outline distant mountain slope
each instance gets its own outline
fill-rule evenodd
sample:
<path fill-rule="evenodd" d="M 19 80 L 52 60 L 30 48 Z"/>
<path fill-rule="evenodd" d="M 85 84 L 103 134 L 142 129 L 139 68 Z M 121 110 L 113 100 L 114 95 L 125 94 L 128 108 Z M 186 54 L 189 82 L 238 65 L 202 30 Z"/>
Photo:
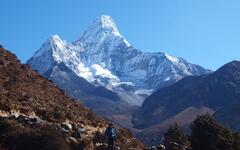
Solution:
<path fill-rule="evenodd" d="M 224 106 L 217 110 L 215 114 L 214 115 L 215 118 L 223 124 L 234 129 L 238 131 L 240 131 L 240 116 L 239 118 L 240 110 L 240 96 L 239 98 L 240 92 L 240 62 L 238 61 L 233 61 L 232 63 L 225 65 L 226 69 L 222 69 L 218 74 L 220 74 L 224 75 L 223 78 L 223 80 L 225 80 L 229 78 L 231 79 L 232 77 L 232 80 L 225 84 L 230 88 L 226 89 L 229 91 L 232 90 L 232 92 L 237 94 L 239 96 L 237 96 L 233 94 L 228 99 L 228 101 Z"/>
<path fill-rule="evenodd" d="M 51 77 L 46 75 L 46 77 L 50 78 L 70 95 L 81 98 L 81 94 L 76 94 L 77 89 L 69 88 L 71 87 L 82 88 L 72 84 L 77 83 L 77 79 L 75 75 L 77 75 L 79 80 L 85 79 L 96 86 L 102 86 L 117 94 L 121 102 L 130 106 L 131 107 L 139 107 L 147 96 L 157 89 L 164 86 L 172 84 L 184 77 L 190 75 L 199 75 L 211 72 L 197 65 L 192 64 L 181 58 L 174 57 L 162 52 L 154 53 L 143 52 L 135 48 L 128 43 L 126 39 L 122 36 L 117 28 L 116 24 L 110 16 L 102 15 L 93 22 L 78 40 L 72 43 L 67 42 L 61 39 L 59 36 L 55 35 L 48 39 L 42 46 L 27 62 L 34 70 L 38 70 L 39 74 L 44 74 L 59 64 L 64 64 L 68 68 L 64 74 L 63 68 L 61 71 L 61 75 L 56 74 Z M 97 111 L 98 107 L 95 106 L 97 96 L 95 100 L 84 100 L 84 104 Z M 71 69 L 70 74 L 76 73 L 73 77 L 71 74 L 68 78 L 75 78 L 73 79 L 65 80 L 65 84 L 60 84 L 60 76 L 63 74 L 67 75 Z M 99 98 L 101 100 L 103 95 L 108 95 L 108 94 L 103 93 Z M 93 96 L 89 92 L 87 96 Z M 116 106 L 119 104 L 114 104 L 112 105 Z"/>
<path fill-rule="evenodd" d="M 208 75 L 196 76 L 190 76 L 185 78 L 181 80 L 175 84 L 168 87 L 161 88 L 146 99 L 142 106 L 137 112 L 134 119 L 135 125 L 138 126 L 147 127 L 173 117 L 186 109 L 190 107 L 199 108 L 203 107 L 207 107 L 215 111 L 221 109 L 226 106 L 235 102 L 239 102 L 240 96 L 240 61 L 234 61 L 225 65 L 216 71 Z"/>
<path fill-rule="evenodd" d="M 78 145 L 79 144 L 87 148 L 93 149 L 98 145 L 94 145 L 94 137 L 97 131 L 102 135 L 107 125 L 107 122 L 96 115 L 91 111 L 83 106 L 77 101 L 66 96 L 65 93 L 54 84 L 40 75 L 36 72 L 31 70 L 27 65 L 22 65 L 15 55 L 14 55 L 2 48 L 0 48 L 0 118 L 2 124 L 2 119 L 8 119 L 13 123 L 17 124 L 16 128 L 20 128 L 22 133 L 29 131 L 29 128 L 35 129 L 42 126 L 51 126 L 57 130 L 64 138 L 66 143 L 71 144 L 71 141 Z M 141 144 L 134 138 L 131 135 L 128 131 L 118 128 L 118 133 L 119 137 L 117 140 L 118 145 L 124 149 L 131 147 L 136 147 L 140 148 Z M 3 132 L 4 128 L 1 128 L 1 134 Z M 84 141 L 89 143 L 84 145 Z M 2 142 L 2 138 L 0 138 L 0 142 Z M 76 135 L 76 133 L 80 134 L 82 135 Z M 4 135 L 8 135 L 6 132 Z"/>
<path fill-rule="evenodd" d="M 122 110 L 123 112 L 122 108 L 126 109 L 127 105 L 126 103 L 122 102 L 117 94 L 101 86 L 96 86 L 90 83 L 83 78 L 78 76 L 72 71 L 63 63 L 55 64 L 57 65 L 53 65 L 53 67 L 43 74 L 44 76 L 53 81 L 60 87 L 62 87 L 64 91 L 70 94 L 70 96 L 75 97 L 73 98 L 79 99 L 84 103 L 86 107 L 90 108 L 94 108 L 94 111 L 103 116 L 108 116 L 120 113 Z"/>
<path fill-rule="evenodd" d="M 231 127 L 230 128 L 235 130 L 239 132 L 240 132 L 240 116 L 239 118 L 240 110 L 240 103 L 239 101 L 235 101 L 237 102 L 231 103 L 229 104 L 224 107 L 216 112 L 214 115 L 215 118 L 220 122 L 227 127 Z"/>
<path fill-rule="evenodd" d="M 161 129 L 168 123 L 178 122 L 183 125 L 189 124 L 196 116 L 200 114 L 207 113 L 213 114 L 218 120 L 232 128 L 239 129 L 240 119 L 239 121 L 240 107 L 240 61 L 232 61 L 211 74 L 199 76 L 189 76 L 170 86 L 162 88 L 155 92 L 147 98 L 144 102 L 142 106 L 135 114 L 133 118 L 133 121 L 136 128 L 147 129 L 143 132 L 148 132 L 152 135 L 151 128 L 156 132 L 156 128 Z"/>

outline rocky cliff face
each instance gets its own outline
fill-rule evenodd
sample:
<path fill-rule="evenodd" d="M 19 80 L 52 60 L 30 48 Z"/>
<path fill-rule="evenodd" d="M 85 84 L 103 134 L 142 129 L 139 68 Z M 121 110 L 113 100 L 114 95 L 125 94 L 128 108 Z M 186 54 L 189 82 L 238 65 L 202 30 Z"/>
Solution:
<path fill-rule="evenodd" d="M 27 65 L 22 65 L 16 57 L 8 51 L 0 47 L 0 118 L 1 126 L 7 124 L 7 128 L 1 128 L 1 137 L 0 143 L 9 144 L 5 140 L 9 137 L 13 136 L 26 137 L 29 132 L 34 133 L 35 130 L 37 134 L 34 137 L 41 135 L 42 128 L 49 127 L 55 130 L 54 133 L 58 134 L 61 136 L 68 147 L 74 146 L 78 147 L 82 147 L 93 149 L 104 143 L 94 142 L 95 134 L 102 135 L 107 125 L 107 122 L 96 115 L 91 111 L 83 106 L 75 100 L 69 97 L 60 89 L 54 84 L 40 75 L 36 72 L 31 70 Z M 128 131 L 119 128 L 117 129 L 119 137 L 117 140 L 118 146 L 123 148 L 132 147 L 136 147 L 141 148 L 142 145 L 134 138 L 131 135 Z M 12 144 L 19 144 L 14 139 Z M 11 143 L 9 146 L 11 149 Z M 34 140 L 34 138 L 30 140 Z M 83 144 L 87 141 L 87 143 Z"/>

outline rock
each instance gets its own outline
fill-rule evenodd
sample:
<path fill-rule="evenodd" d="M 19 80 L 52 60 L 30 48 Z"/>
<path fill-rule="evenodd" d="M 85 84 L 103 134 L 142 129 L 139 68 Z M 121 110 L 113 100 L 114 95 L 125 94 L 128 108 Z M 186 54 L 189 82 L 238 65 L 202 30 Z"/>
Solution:
<path fill-rule="evenodd" d="M 72 125 L 69 123 L 62 123 L 61 126 L 67 130 L 71 130 L 72 129 Z"/>
<path fill-rule="evenodd" d="M 157 147 L 156 146 L 152 146 L 151 145 L 150 150 L 157 150 Z"/>
<path fill-rule="evenodd" d="M 17 121 L 20 123 L 25 125 L 29 123 L 29 118 L 26 117 L 22 115 L 20 115 L 17 117 Z"/>
<path fill-rule="evenodd" d="M 28 124 L 32 127 L 39 123 L 38 119 L 36 118 L 28 118 Z"/>
<path fill-rule="evenodd" d="M 83 128 L 78 128 L 78 130 L 77 128 L 78 132 L 83 133 L 85 132 L 85 129 Z"/>
<path fill-rule="evenodd" d="M 75 138 L 81 139 L 79 138 L 81 138 L 81 134 L 77 131 L 76 130 L 73 134 L 72 132 L 72 136 Z"/>
<path fill-rule="evenodd" d="M 73 143 L 77 144 L 78 143 L 77 139 L 73 138 L 75 137 L 70 137 L 69 139 L 71 143 Z"/>
<path fill-rule="evenodd" d="M 7 117 L 9 120 L 15 120 L 16 119 L 16 116 L 12 115 L 11 116 Z M 5 117 L 6 118 L 6 117 Z"/>
<path fill-rule="evenodd" d="M 113 148 L 116 150 L 120 150 L 120 147 L 116 146 Z"/>
<path fill-rule="evenodd" d="M 165 150 L 167 148 L 162 144 L 160 144 L 157 148 L 157 150 Z"/>
<path fill-rule="evenodd" d="M 69 132 L 69 130 L 67 130 L 64 128 L 60 128 L 61 132 L 65 133 L 63 134 L 68 134 Z"/>
<path fill-rule="evenodd" d="M 80 124 L 73 124 L 72 127 L 74 129 L 78 131 L 76 132 L 83 133 L 85 131 L 84 127 Z"/>
<path fill-rule="evenodd" d="M 169 145 L 170 143 L 170 148 L 176 150 L 183 150 L 184 149 L 183 146 L 175 142 L 170 142 Z"/>
<path fill-rule="evenodd" d="M 54 123 L 54 126 L 58 128 L 59 129 L 61 129 L 61 124 L 59 123 Z"/>

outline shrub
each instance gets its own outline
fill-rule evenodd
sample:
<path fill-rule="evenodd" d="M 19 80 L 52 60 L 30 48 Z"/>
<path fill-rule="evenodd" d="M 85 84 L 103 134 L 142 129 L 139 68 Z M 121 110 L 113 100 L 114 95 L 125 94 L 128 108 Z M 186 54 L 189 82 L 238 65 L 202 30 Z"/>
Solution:
<path fill-rule="evenodd" d="M 187 141 L 187 137 L 184 133 L 181 127 L 176 123 L 172 125 L 171 126 L 164 134 L 164 144 L 168 147 L 172 147 L 170 146 L 172 142 L 174 142 L 180 145 L 186 145 Z"/>
<path fill-rule="evenodd" d="M 239 142 L 239 137 L 237 134 L 233 134 L 230 130 L 217 123 L 209 114 L 197 117 L 191 125 L 191 131 L 192 129 L 191 138 L 192 149 L 195 150 L 239 150 L 240 143 Z"/>
<path fill-rule="evenodd" d="M 94 134 L 93 141 L 94 146 L 96 143 L 102 143 L 106 142 L 104 134 L 99 131 L 96 131 Z"/>
<path fill-rule="evenodd" d="M 3 143 L 3 146 L 8 148 L 11 150 L 11 149 L 18 150 L 54 150 L 58 149 L 59 150 L 66 150 L 70 149 L 64 138 L 60 134 L 57 130 L 52 127 L 46 126 L 37 126 L 34 128 L 30 128 L 25 126 L 17 125 L 17 123 L 12 121 L 6 120 L 8 121 L 2 120 L 1 119 L 0 126 L 0 135 L 1 135 L 0 139 L 0 143 Z"/>

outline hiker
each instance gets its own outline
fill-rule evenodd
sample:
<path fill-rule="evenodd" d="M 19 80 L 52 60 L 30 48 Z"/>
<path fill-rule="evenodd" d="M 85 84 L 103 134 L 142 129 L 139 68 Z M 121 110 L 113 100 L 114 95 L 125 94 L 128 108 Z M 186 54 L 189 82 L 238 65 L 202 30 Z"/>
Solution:
<path fill-rule="evenodd" d="M 105 132 L 105 136 L 107 137 L 108 143 L 108 148 L 109 150 L 113 150 L 114 148 L 114 141 L 116 137 L 115 129 L 113 124 L 111 123 L 110 123 L 107 128 Z"/>

